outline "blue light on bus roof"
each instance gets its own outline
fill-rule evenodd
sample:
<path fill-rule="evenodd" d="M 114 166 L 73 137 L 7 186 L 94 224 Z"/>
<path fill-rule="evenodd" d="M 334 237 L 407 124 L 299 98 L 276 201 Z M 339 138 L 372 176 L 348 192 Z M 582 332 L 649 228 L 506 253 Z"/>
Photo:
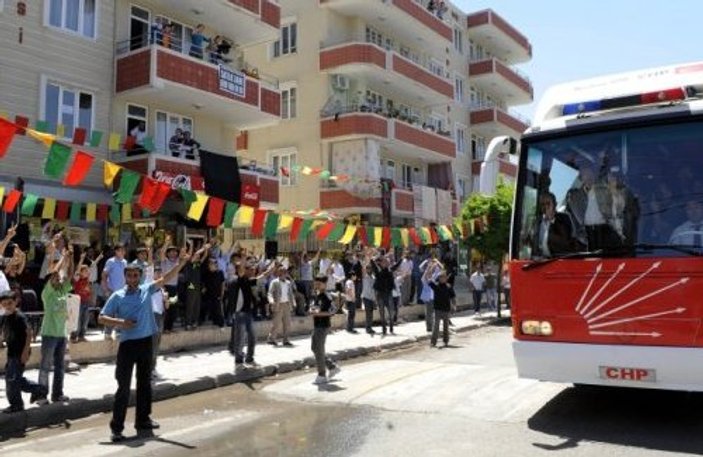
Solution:
<path fill-rule="evenodd" d="M 592 101 L 569 104 L 563 106 L 563 115 L 571 115 L 578 114 L 586 112 L 597 111 L 601 109 L 601 100 Z"/>

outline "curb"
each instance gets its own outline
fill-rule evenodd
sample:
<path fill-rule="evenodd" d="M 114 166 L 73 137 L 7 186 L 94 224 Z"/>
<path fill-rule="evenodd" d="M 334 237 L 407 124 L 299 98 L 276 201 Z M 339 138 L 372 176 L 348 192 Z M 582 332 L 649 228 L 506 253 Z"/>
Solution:
<path fill-rule="evenodd" d="M 29 428 L 38 428 L 86 417 L 98 413 L 111 412 L 114 394 L 107 394 L 99 399 L 86 399 L 76 398 L 65 404 L 52 404 L 28 409 L 20 413 L 8 414 L 0 414 L 0 439 L 22 432 Z M 237 383 L 252 381 L 267 377 L 302 370 L 315 365 L 314 357 L 305 358 L 268 365 L 236 374 L 231 371 L 212 376 L 206 376 L 179 384 L 169 383 L 157 384 L 152 390 L 152 400 L 156 402 L 227 386 Z M 329 353 L 336 360 L 347 360 L 371 354 L 388 352 L 406 348 L 431 339 L 429 334 L 407 337 L 400 341 L 390 342 L 371 347 L 348 348 Z M 484 322 L 465 325 L 454 329 L 456 333 L 465 333 L 489 325 L 498 319 L 494 318 Z M 135 405 L 135 390 L 132 388 L 129 404 L 130 408 Z"/>

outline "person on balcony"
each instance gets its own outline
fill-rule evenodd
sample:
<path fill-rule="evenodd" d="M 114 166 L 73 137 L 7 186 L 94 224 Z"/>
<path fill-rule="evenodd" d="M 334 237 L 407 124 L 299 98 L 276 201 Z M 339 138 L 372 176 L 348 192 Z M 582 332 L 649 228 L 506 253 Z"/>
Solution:
<path fill-rule="evenodd" d="M 183 131 L 183 148 L 185 152 L 185 158 L 189 160 L 195 160 L 199 154 L 199 150 L 201 146 L 200 143 L 191 137 L 191 131 Z"/>
<path fill-rule="evenodd" d="M 127 156 L 139 155 L 147 152 L 144 146 L 144 142 L 147 135 L 146 129 L 146 125 L 144 121 L 140 121 L 138 125 L 133 128 L 130 132 L 130 136 L 134 138 L 134 144 L 132 148 L 128 149 Z"/>
<path fill-rule="evenodd" d="M 163 23 L 161 42 L 162 46 L 168 48 L 172 48 L 172 36 L 173 26 L 169 23 Z"/>
<path fill-rule="evenodd" d="M 183 132 L 180 128 L 176 128 L 176 129 L 169 141 L 169 149 L 173 157 L 180 157 L 184 139 Z"/>
<path fill-rule="evenodd" d="M 203 24 L 198 24 L 196 28 L 191 37 L 191 45 L 189 55 L 199 59 L 203 59 L 204 55 L 204 43 L 210 43 L 210 39 L 203 34 L 204 26 Z"/>

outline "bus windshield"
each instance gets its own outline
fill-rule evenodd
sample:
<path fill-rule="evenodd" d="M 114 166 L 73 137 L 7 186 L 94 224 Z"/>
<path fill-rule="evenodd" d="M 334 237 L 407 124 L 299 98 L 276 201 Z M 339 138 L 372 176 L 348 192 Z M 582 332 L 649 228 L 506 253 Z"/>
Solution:
<path fill-rule="evenodd" d="M 522 146 L 521 173 L 517 191 L 513 254 L 515 258 L 527 260 L 547 259 L 582 252 L 601 252 L 614 257 L 703 255 L 703 121 L 687 121 L 678 124 L 654 125 L 527 141 Z"/>

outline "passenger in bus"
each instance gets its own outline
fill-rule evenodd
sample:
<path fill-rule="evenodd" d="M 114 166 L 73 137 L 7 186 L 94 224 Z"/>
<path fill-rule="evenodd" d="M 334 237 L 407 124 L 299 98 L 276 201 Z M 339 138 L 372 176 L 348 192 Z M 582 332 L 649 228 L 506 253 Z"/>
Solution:
<path fill-rule="evenodd" d="M 643 223 L 644 229 L 642 234 L 642 238 L 645 242 L 655 244 L 665 244 L 668 242 L 670 235 L 673 231 L 673 226 L 663 215 L 665 211 L 661 202 L 656 196 L 654 192 L 650 197 L 647 205 L 648 211 L 646 214 L 647 221 Z"/>
<path fill-rule="evenodd" d="M 537 232 L 537 254 L 543 257 L 549 257 L 566 253 L 578 251 L 580 248 L 579 243 L 573 235 L 573 225 L 570 216 L 565 213 L 556 212 L 556 207 L 557 203 L 555 195 L 551 191 L 540 195 L 539 200 L 539 204 L 541 211 L 541 216 Z"/>
<path fill-rule="evenodd" d="M 623 175 L 618 171 L 611 170 L 608 174 L 607 179 L 607 184 L 611 197 L 612 204 L 611 211 L 611 218 L 608 222 L 612 227 L 620 238 L 621 242 L 626 245 L 631 245 L 635 241 L 637 230 L 637 224 L 639 216 L 639 205 L 635 196 L 625 184 Z"/>
<path fill-rule="evenodd" d="M 697 199 L 689 199 L 686 203 L 686 210 L 687 220 L 676 228 L 671 235 L 669 240 L 669 244 L 682 245 L 698 247 L 703 247 L 703 203 Z"/>

